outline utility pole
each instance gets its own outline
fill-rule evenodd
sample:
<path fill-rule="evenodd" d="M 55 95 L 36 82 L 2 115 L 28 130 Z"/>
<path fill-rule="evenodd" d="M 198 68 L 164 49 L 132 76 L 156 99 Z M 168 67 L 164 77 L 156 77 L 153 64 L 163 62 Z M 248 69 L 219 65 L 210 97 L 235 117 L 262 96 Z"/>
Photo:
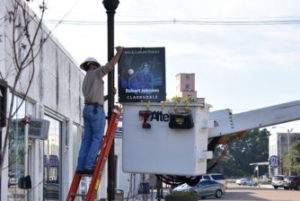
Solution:
<path fill-rule="evenodd" d="M 103 0 L 103 4 L 106 10 L 107 16 L 107 25 L 108 47 L 108 62 L 114 55 L 114 20 L 115 10 L 117 9 L 119 2 L 119 0 Z M 116 179 L 115 168 L 115 163 L 114 158 L 115 152 L 114 147 L 114 143 L 113 141 L 109 156 L 108 157 L 108 190 L 107 188 L 108 201 L 113 201 L 115 198 L 115 188 L 116 184 L 115 183 Z M 114 107 L 114 96 L 113 92 L 114 84 L 114 74 L 115 76 L 114 70 L 108 74 L 108 114 L 109 118 L 110 118 L 112 111 Z"/>
<path fill-rule="evenodd" d="M 2 161 L 2 157 L 4 157 L 4 155 L 2 155 L 2 128 L 6 126 L 6 122 L 7 118 L 6 114 L 7 96 L 7 91 L 8 85 L 6 81 L 2 79 L 0 79 L 0 161 Z M 2 180 L 2 171 L 0 171 L 0 192 L 2 192 L 1 184 Z M 1 197 L 0 195 L 0 199 L 1 201 Z"/>

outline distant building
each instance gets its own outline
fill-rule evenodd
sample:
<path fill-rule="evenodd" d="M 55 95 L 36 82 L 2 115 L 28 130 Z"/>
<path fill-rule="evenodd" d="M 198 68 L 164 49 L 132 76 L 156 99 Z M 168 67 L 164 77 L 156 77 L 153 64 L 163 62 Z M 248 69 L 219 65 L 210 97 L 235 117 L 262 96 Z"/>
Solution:
<path fill-rule="evenodd" d="M 195 89 L 195 74 L 193 73 L 181 73 L 176 75 L 176 96 L 184 98 L 189 96 L 193 98 L 195 101 L 196 102 L 204 102 L 204 98 L 198 98 L 197 96 L 197 92 Z"/>
<path fill-rule="evenodd" d="M 290 149 L 292 144 L 300 134 L 300 133 L 274 133 L 276 134 L 272 134 L 269 138 L 269 156 L 277 156 L 279 159 L 279 164 L 278 168 L 270 168 L 270 176 L 279 175 L 288 175 L 288 173 L 283 171 L 282 157 L 283 157 L 287 154 Z"/>

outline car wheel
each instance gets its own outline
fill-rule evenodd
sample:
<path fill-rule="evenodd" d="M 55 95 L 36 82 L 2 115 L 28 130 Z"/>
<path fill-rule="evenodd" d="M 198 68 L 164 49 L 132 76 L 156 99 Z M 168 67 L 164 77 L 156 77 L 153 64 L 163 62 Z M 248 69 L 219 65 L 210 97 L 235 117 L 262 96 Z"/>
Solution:
<path fill-rule="evenodd" d="M 248 184 L 245 182 L 242 184 L 245 186 Z"/>
<path fill-rule="evenodd" d="M 274 186 L 274 189 L 278 189 L 278 187 L 276 186 Z"/>
<path fill-rule="evenodd" d="M 206 197 L 207 196 L 202 196 L 201 199 L 205 199 Z"/>
<path fill-rule="evenodd" d="M 284 187 L 284 190 L 288 190 L 289 188 L 288 187 Z"/>
<path fill-rule="evenodd" d="M 217 190 L 215 194 L 216 199 L 217 198 L 221 198 L 222 196 L 222 191 L 221 190 Z"/>

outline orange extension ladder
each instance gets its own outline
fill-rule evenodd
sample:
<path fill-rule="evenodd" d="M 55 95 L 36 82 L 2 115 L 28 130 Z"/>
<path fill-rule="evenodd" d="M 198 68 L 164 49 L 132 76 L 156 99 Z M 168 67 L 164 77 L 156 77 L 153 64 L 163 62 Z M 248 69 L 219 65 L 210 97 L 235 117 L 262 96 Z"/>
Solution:
<path fill-rule="evenodd" d="M 101 180 L 101 179 L 106 162 L 115 136 L 115 132 L 118 124 L 119 117 L 121 116 L 122 110 L 121 108 L 115 106 L 115 107 L 111 115 L 106 133 L 106 134 L 103 138 L 103 140 L 101 150 L 97 160 L 95 169 L 93 174 L 91 175 L 80 175 L 75 173 L 66 201 L 74 201 L 75 197 L 78 196 L 85 197 L 85 201 L 93 201 L 96 199 L 97 195 L 96 196 Z M 79 184 L 82 176 L 87 176 L 92 177 L 92 178 L 87 194 L 76 194 L 78 189 Z"/>

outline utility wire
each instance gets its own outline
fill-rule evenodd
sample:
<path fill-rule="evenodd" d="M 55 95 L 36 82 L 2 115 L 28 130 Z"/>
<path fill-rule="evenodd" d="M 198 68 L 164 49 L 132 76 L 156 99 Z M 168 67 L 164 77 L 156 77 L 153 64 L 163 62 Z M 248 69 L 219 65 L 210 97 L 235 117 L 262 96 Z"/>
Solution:
<path fill-rule="evenodd" d="M 182 20 L 174 18 L 175 19 L 163 20 L 150 20 L 128 21 L 115 21 L 116 26 L 117 25 L 162 25 L 166 24 L 183 25 L 234 25 L 268 25 L 289 25 L 300 24 L 300 18 L 298 19 L 281 19 L 281 18 L 262 20 L 196 20 L 198 19 L 192 20 Z M 105 25 L 108 23 L 105 21 L 99 21 L 77 20 L 64 20 L 59 22 L 61 23 L 59 24 L 80 25 Z M 57 24 L 58 20 L 44 19 L 45 24 L 46 23 L 52 23 Z"/>

